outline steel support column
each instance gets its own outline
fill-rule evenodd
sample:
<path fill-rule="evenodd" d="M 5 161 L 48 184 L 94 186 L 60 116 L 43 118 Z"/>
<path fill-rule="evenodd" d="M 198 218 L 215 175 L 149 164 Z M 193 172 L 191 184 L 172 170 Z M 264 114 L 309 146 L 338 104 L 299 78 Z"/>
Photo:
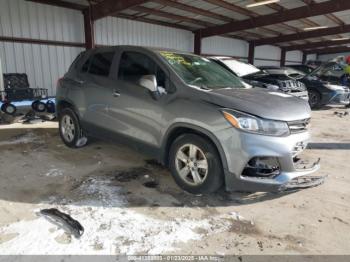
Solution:
<path fill-rule="evenodd" d="M 248 60 L 248 63 L 253 64 L 254 64 L 255 54 L 255 43 L 253 42 L 249 42 Z"/>

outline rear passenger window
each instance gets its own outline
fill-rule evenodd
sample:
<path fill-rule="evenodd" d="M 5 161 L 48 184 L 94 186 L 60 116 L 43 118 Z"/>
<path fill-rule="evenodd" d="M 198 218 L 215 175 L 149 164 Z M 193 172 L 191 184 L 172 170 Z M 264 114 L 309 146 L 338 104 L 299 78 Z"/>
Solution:
<path fill-rule="evenodd" d="M 105 52 L 103 53 L 98 53 L 94 55 L 93 55 L 89 69 L 89 73 L 92 74 L 102 76 L 108 76 L 110 71 L 113 60 L 114 54 L 114 52 Z M 84 70 L 84 65 L 83 68 Z"/>
<path fill-rule="evenodd" d="M 89 67 L 90 63 L 90 57 L 84 64 L 82 67 L 81 71 L 85 73 L 88 72 Z"/>
<path fill-rule="evenodd" d="M 134 52 L 123 52 L 120 62 L 118 76 L 119 79 L 131 82 L 138 83 L 141 77 L 145 75 L 155 75 L 157 79 L 158 86 L 166 88 L 166 76 L 164 72 L 152 59 L 145 55 L 140 53 Z"/>

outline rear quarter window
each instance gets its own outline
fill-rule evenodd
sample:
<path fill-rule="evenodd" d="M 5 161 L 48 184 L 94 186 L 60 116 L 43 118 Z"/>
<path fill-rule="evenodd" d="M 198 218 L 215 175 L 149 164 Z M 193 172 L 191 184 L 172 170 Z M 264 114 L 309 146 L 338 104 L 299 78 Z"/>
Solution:
<path fill-rule="evenodd" d="M 109 76 L 110 71 L 114 56 L 114 52 L 103 52 L 95 54 L 87 61 L 88 64 L 89 60 L 91 60 L 90 65 L 88 71 L 91 74 L 101 76 L 105 76 L 105 77 Z M 82 70 L 86 69 L 85 64 L 82 69 Z"/>

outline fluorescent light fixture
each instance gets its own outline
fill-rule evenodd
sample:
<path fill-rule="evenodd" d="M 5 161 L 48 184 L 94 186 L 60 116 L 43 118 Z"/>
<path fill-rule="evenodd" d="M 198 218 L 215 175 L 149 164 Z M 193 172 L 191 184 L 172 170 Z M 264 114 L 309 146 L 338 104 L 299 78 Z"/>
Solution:
<path fill-rule="evenodd" d="M 313 30 L 322 29 L 328 28 L 328 26 L 316 26 L 314 27 L 310 27 L 304 28 L 304 31 L 309 31 Z"/>
<path fill-rule="evenodd" d="M 258 7 L 256 6 L 266 5 L 274 3 L 280 2 L 280 0 L 264 0 L 266 1 L 262 1 L 246 5 L 247 8 Z"/>
<path fill-rule="evenodd" d="M 335 38 L 330 40 L 335 41 L 339 41 L 346 40 L 350 40 L 350 38 L 349 37 L 345 37 L 343 38 Z"/>

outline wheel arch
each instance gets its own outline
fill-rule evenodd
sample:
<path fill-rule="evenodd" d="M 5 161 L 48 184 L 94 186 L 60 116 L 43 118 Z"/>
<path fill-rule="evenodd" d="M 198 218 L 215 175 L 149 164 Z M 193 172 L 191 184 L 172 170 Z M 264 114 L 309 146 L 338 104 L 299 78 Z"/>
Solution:
<path fill-rule="evenodd" d="M 228 170 L 226 157 L 223 149 L 220 143 L 216 137 L 212 133 L 205 129 L 191 124 L 185 123 L 178 123 L 171 126 L 166 133 L 164 137 L 161 149 L 161 161 L 165 166 L 169 166 L 169 154 L 170 148 L 175 139 L 180 136 L 184 134 L 195 134 L 207 139 L 214 145 L 218 152 L 220 159 L 225 174 L 226 176 L 226 170 Z"/>
<path fill-rule="evenodd" d="M 56 109 L 57 115 L 58 117 L 60 113 L 64 108 L 71 108 L 76 114 L 79 119 L 79 117 L 78 112 L 76 108 L 73 103 L 67 100 L 59 100 L 56 105 Z"/>

